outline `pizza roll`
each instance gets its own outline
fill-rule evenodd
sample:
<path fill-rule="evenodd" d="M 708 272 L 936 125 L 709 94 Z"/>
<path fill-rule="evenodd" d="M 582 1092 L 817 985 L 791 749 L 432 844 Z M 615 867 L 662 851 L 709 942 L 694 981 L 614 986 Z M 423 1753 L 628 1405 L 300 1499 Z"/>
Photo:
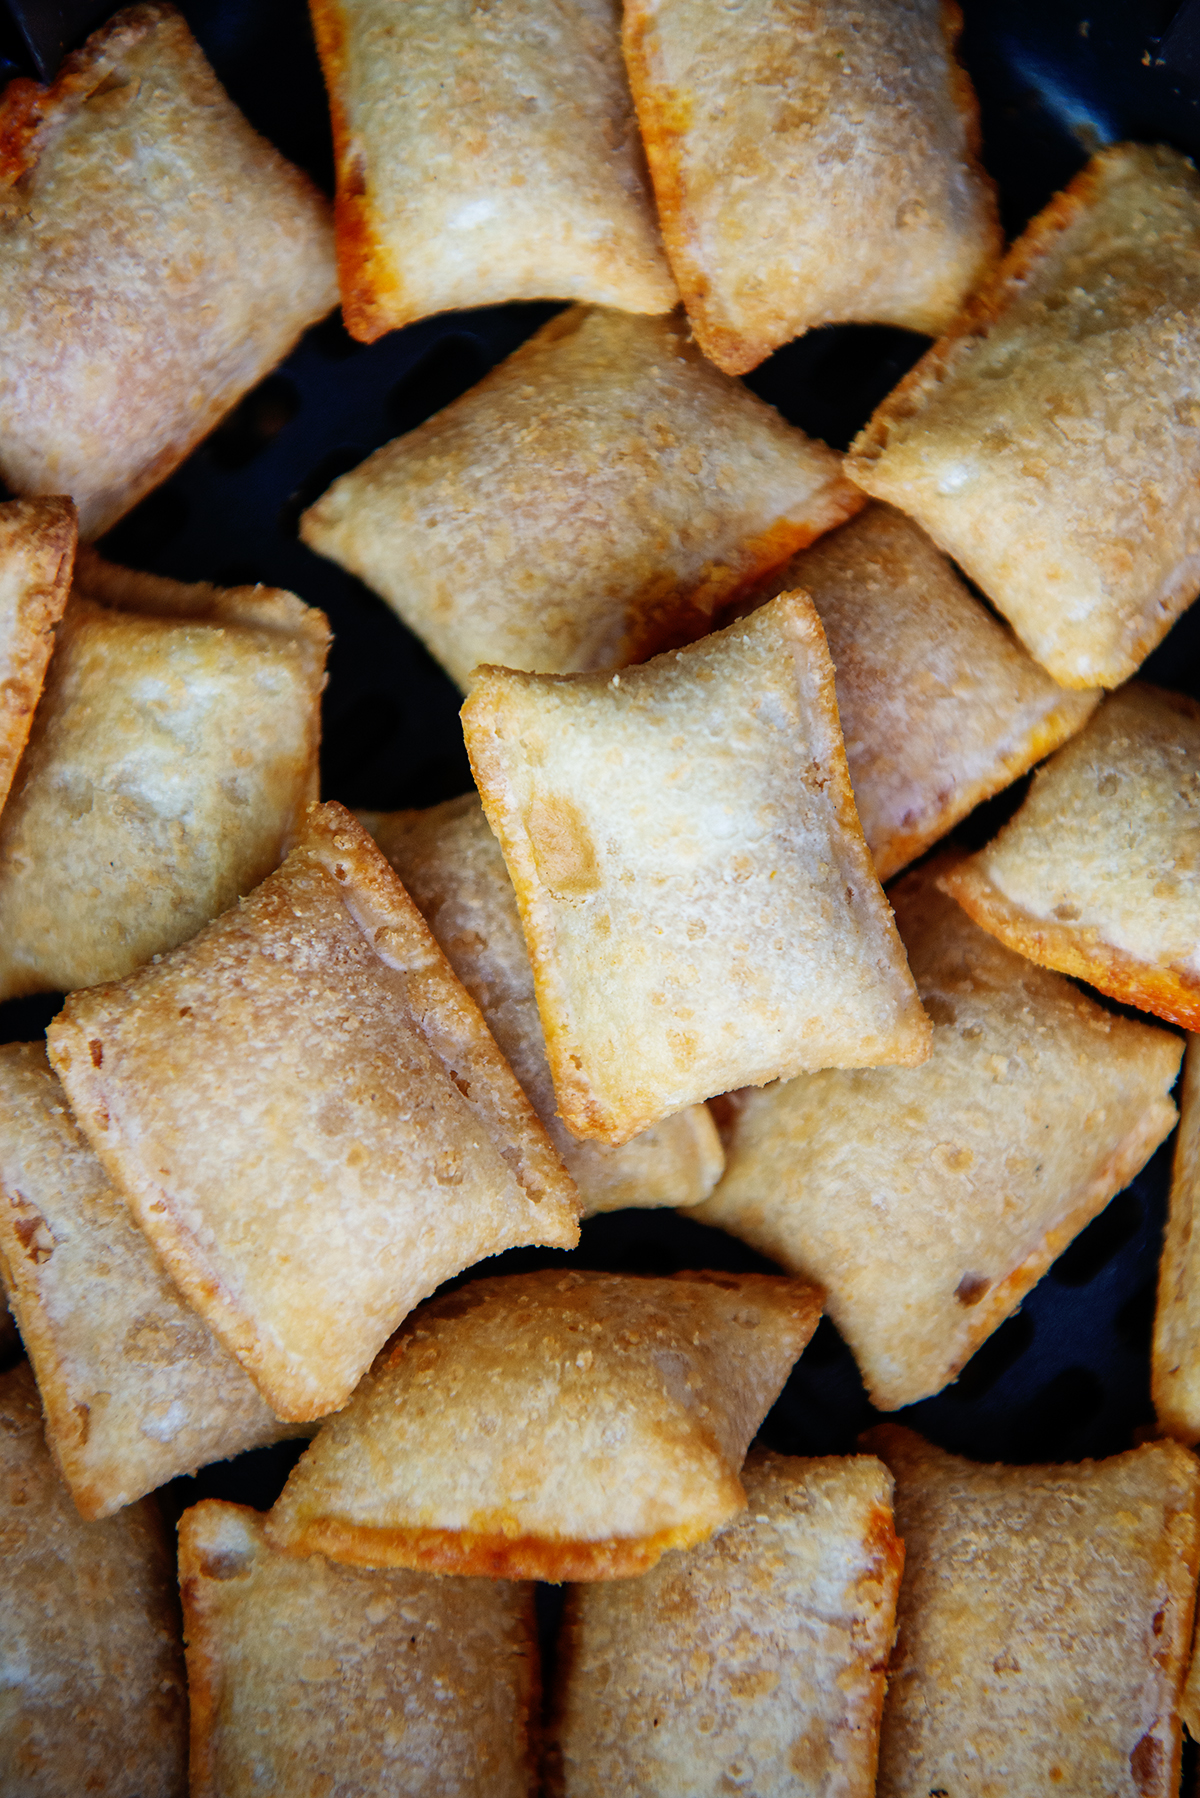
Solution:
<path fill-rule="evenodd" d="M 25 754 L 0 821 L 0 998 L 81 987 L 120 977 L 191 936 L 279 865 L 316 793 L 321 689 L 330 634 L 323 614 L 278 589 L 186 586 L 108 566 L 90 554 L 80 557 L 75 591 L 64 616 Z"/>
<path fill-rule="evenodd" d="M 692 1216 L 730 1231 L 792 1271 L 827 1288 L 827 1311 L 852 1349 L 874 1405 L 889 1411 L 940 1391 L 1019 1303 L 1063 1249 L 1137 1173 L 1177 1121 L 1170 1095 L 1182 1053 L 1175 1035 L 1105 1012 L 1070 983 L 1001 947 L 938 891 L 938 862 L 905 877 L 889 892 L 922 1000 L 934 1023 L 932 1059 L 919 1070 L 824 1071 L 746 1096 L 734 1120 L 723 1181 Z"/>
<path fill-rule="evenodd" d="M 313 23 L 330 99 L 337 171 L 337 249 L 344 318 L 350 333 L 364 342 L 432 313 L 537 297 L 582 299 L 641 313 L 666 313 L 678 299 L 660 240 L 620 49 L 617 0 L 509 0 L 502 8 L 440 0 L 312 0 Z"/>
<path fill-rule="evenodd" d="M 579 1190 L 585 1216 L 629 1206 L 673 1206 L 698 1203 L 712 1190 L 724 1165 L 719 1136 L 708 1107 L 698 1103 L 616 1147 L 575 1139 L 558 1116 L 529 960 L 513 890 L 500 849 L 474 793 L 424 811 L 360 815 L 426 919 L 455 972 L 479 1008 Z"/>
<path fill-rule="evenodd" d="M 963 1798 L 1042 1798 L 1051 1791 L 1069 1798 L 1173 1798 L 1179 1789 L 1181 1734 L 1178 1706 L 1190 1639 L 1200 1542 L 1200 1465 L 1177 1443 L 1155 1442 L 1105 1460 L 1060 1466 L 981 1466 L 944 1452 L 897 1425 L 882 1425 L 863 1440 L 895 1473 L 895 1518 L 906 1552 L 897 1644 L 889 1668 L 877 1788 L 879 1798 L 925 1798 L 939 1790 Z"/>
<path fill-rule="evenodd" d="M 275 1417 L 250 1379 L 173 1287 L 76 1125 L 40 1043 L 0 1046 L 0 1268 L 40 1385 L 49 1446 L 84 1518 L 103 1517 L 182 1473 L 298 1432 Z"/>
<path fill-rule="evenodd" d="M 853 445 L 846 471 L 867 491 L 908 511 L 987 594 L 1037 660 L 1063 685 L 1115 687 L 1130 676 L 1200 590 L 1200 408 L 1192 397 L 1200 378 L 1200 179 L 1188 160 L 1171 149 L 1125 144 L 1104 150 L 1030 225 L 992 280 L 886 400 Z"/>
<path fill-rule="evenodd" d="M 820 1319 L 821 1294 L 802 1282 L 755 1274 L 681 1274 L 667 1280 L 550 1269 L 531 1274 L 475 1281 L 429 1304 L 410 1320 L 344 1411 L 327 1422 L 294 1470 L 267 1523 L 271 1540 L 286 1551 L 367 1565 L 555 1581 L 609 1579 L 644 1572 L 669 1548 L 692 1546 L 746 1506 L 739 1473 L 747 1448 Z"/>
<path fill-rule="evenodd" d="M 1200 1189 L 1200 1038 L 1192 1035 L 1186 1049 L 1180 1099 L 1180 1122 L 1159 1275 L 1158 1292 L 1151 1360 L 1151 1382 L 1157 1420 L 1163 1432 L 1191 1446 L 1200 1440 L 1200 1257 L 1200 1229 L 1196 1228 Z"/>
<path fill-rule="evenodd" d="M 187 1702 L 173 1558 L 155 1501 L 146 1498 L 101 1523 L 81 1520 L 45 1446 L 37 1388 L 27 1362 L 0 1377 L 0 1538 L 4 1558 L 3 1728 L 0 1732 L 0 1790 L 9 1798 L 58 1798 L 85 1793 L 100 1798 L 185 1798 L 187 1791 Z"/>
<path fill-rule="evenodd" d="M 73 994 L 47 1033 L 48 1051 L 82 1129 L 183 1295 L 242 1364 L 278 1416 L 293 1421 L 320 1416 L 342 1405 L 381 1346 L 411 1308 L 447 1278 L 486 1256 L 523 1243 L 572 1248 L 578 1238 L 575 1191 L 502 1055 L 406 893 L 361 826 L 339 805 L 309 811 L 300 841 L 276 874 L 187 945 L 120 982 Z"/>
<path fill-rule="evenodd" d="M 303 331 L 337 304 L 336 273 L 327 204 L 310 182 L 255 133 L 227 98 L 174 6 L 147 4 L 129 7 L 92 35 L 47 88 L 23 79 L 11 82 L 0 100 L 0 185 L 11 197 L 0 210 L 0 476 L 17 493 L 69 493 L 78 506 L 81 536 L 99 536 L 174 469 L 237 401 L 286 355 Z"/>
<path fill-rule="evenodd" d="M 888 506 L 872 505 L 856 519 L 799 554 L 768 580 L 762 596 L 803 588 L 820 614 L 836 673 L 837 704 L 859 819 L 880 880 L 887 880 L 948 832 L 980 802 L 1004 788 L 1083 726 L 1100 694 L 1060 689 L 974 597 L 919 527 Z"/>
<path fill-rule="evenodd" d="M 804 594 L 782 595 L 730 628 L 616 677 L 530 675 L 484 668 L 462 712 L 467 747 L 485 809 L 509 865 L 531 958 L 560 1115 L 577 1136 L 618 1143 L 697 1100 L 812 1068 L 921 1062 L 928 1054 L 929 1029 L 859 828 L 838 724 L 833 671 L 818 617 Z"/>
<path fill-rule="evenodd" d="M 843 321 L 882 322 L 932 334 L 943 330 L 1002 247 L 992 186 L 978 162 L 978 109 L 969 79 L 954 57 L 962 16 L 951 0 L 876 0 L 849 10 L 837 0 L 814 0 L 799 10 L 758 0 L 732 7 L 724 0 L 628 0 L 625 11 L 626 56 L 670 261 L 699 343 L 719 368 L 743 374 L 784 343 L 814 326 Z"/>
<path fill-rule="evenodd" d="M 640 1798 L 722 1798 L 732 1790 L 821 1798 L 872 1798 L 885 1679 L 904 1553 L 892 1527 L 892 1477 L 872 1456 L 801 1461 L 755 1450 L 744 1467 L 748 1509 L 701 1547 L 667 1555 L 642 1578 L 574 1587 L 568 1595 L 559 1671 L 550 1790 L 564 1798 L 611 1798 L 612 1793 L 638 1793 Z"/>
<path fill-rule="evenodd" d="M 0 810 L 4 805 L 28 735 L 54 643 L 54 632 L 68 600 L 77 534 L 77 519 L 73 502 L 60 498 L 9 501 L 0 505 Z"/>
<path fill-rule="evenodd" d="M 431 1798 L 531 1798 L 537 1787 L 532 1725 L 540 1685 L 532 1587 L 495 1580 L 463 1580 L 405 1571 L 359 1569 L 281 1554 L 269 1546 L 260 1514 L 240 1505 L 206 1500 L 186 1511 L 180 1521 L 180 1572 L 191 1708 L 191 1798 L 311 1798 L 333 1792 L 371 1798 L 420 1793 Z"/>
<path fill-rule="evenodd" d="M 1200 885 L 1197 880 L 1197 824 L 1200 789 L 1200 704 L 1185 696 L 1135 682 L 1107 700 L 1085 732 L 1038 772 L 1023 806 L 990 844 L 946 873 L 946 888 L 981 926 L 1033 961 L 1083 979 L 1106 993 L 1192 1030 L 1200 1029 Z"/>
<path fill-rule="evenodd" d="M 301 519 L 301 537 L 377 591 L 463 688 L 480 662 L 555 673 L 619 668 L 706 633 L 716 612 L 766 572 L 862 507 L 864 497 L 843 477 L 838 457 L 784 421 L 773 408 L 705 363 L 680 318 L 648 319 L 576 307 L 552 320 L 470 392 L 342 477 Z"/>

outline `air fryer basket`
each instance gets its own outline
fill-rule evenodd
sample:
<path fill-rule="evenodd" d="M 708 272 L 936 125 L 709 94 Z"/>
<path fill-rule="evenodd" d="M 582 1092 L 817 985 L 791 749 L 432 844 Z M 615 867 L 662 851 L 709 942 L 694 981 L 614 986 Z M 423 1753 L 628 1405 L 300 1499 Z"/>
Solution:
<path fill-rule="evenodd" d="M 470 787 L 454 687 L 377 596 L 299 543 L 298 515 L 335 477 L 466 390 L 555 310 L 550 303 L 514 305 L 428 319 L 366 347 L 350 340 L 336 315 L 314 329 L 170 479 L 109 534 L 102 548 L 115 560 L 185 580 L 262 581 L 288 588 L 327 611 L 336 636 L 324 713 L 323 796 L 370 808 L 429 805 Z M 975 1457 L 1016 1461 L 1077 1459 L 1120 1451 L 1150 1419 L 1148 1352 L 1172 1142 L 1076 1241 L 950 1387 L 904 1416 L 937 1443 Z M 1146 0 L 1102 0 L 1085 8 L 1058 0 L 965 0 L 963 53 L 982 100 L 985 162 L 999 183 L 1010 235 L 1104 142 L 1129 136 L 1200 152 L 1200 86 L 1188 85 L 1185 20 L 1168 36 L 1173 8 Z M 182 0 L 182 10 L 229 91 L 254 124 L 328 189 L 333 179 L 326 103 L 303 0 Z M 750 386 L 806 430 L 842 448 L 924 347 L 925 339 L 886 327 L 821 329 L 779 352 L 750 377 Z M 570 1260 L 586 1267 L 661 1273 L 688 1267 L 769 1267 L 732 1238 L 669 1213 L 632 1211 L 591 1219 L 574 1254 L 518 1250 L 487 1264 L 488 1274 Z M 874 1416 L 849 1353 L 826 1319 L 763 1428 L 771 1446 L 795 1453 L 849 1452 Z M 204 1495 L 269 1505 L 300 1448 L 289 1444 L 214 1466 L 167 1489 L 173 1513 Z M 1183 618 L 1146 666 L 1151 680 L 1200 696 L 1200 605 Z M 49 997 L 0 1007 L 0 1038 L 36 1036 L 60 1004 Z M 1012 808 L 1022 786 L 981 808 L 959 835 L 980 844 Z"/>

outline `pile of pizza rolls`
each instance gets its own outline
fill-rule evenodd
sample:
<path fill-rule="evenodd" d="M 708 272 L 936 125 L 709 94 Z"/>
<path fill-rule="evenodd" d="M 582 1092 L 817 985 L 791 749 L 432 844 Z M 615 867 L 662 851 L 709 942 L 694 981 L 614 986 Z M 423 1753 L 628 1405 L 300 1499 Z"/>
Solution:
<path fill-rule="evenodd" d="M 0 1798 L 438 1795 L 1113 1794 L 1174 1798 L 1185 1720 L 1200 1730 L 1200 1662 L 1189 1680 L 1200 1546 L 1200 1315 L 1200 1051 L 1189 1047 L 1152 1368 L 1159 1429 L 1111 1460 L 1035 1468 L 967 1463 L 889 1422 L 853 1456 L 801 1460 L 752 1445 L 824 1311 L 845 1337 L 880 1412 L 939 1393 L 1174 1129 L 1184 1031 L 1200 1030 L 1200 704 L 1130 678 L 1200 590 L 1200 177 L 1172 149 L 1111 145 L 1003 252 L 953 5 L 933 0 L 625 0 L 311 0 L 335 135 L 337 210 L 247 126 L 171 5 L 133 5 L 95 33 L 48 87 L 12 81 L 0 109 L 0 665 L 0 998 L 66 993 L 45 1040 L 0 1046 L 0 1272 L 26 1357 L 0 1378 Z M 337 480 L 303 515 L 302 538 L 378 592 L 458 683 L 475 791 L 424 812 L 353 813 L 317 787 L 328 621 L 290 592 L 179 583 L 112 565 L 92 543 L 167 475 L 336 302 L 363 341 L 438 311 L 536 297 L 572 302 L 471 391 Z M 893 323 L 937 338 L 842 458 L 786 422 L 737 378 L 815 325 Z M 599 1274 L 572 1261 L 490 1278 L 477 1264 L 509 1248 L 573 1249 L 582 1217 L 632 1206 L 673 1206 L 768 1255 L 780 1273 Z M 167 1542 L 153 1492 L 183 1472 L 292 1436 L 312 1438 L 270 1512 L 206 1499 Z M 1038 764 L 1026 797 L 990 844 L 966 855 L 954 827 Z M 568 1587 L 544 1700 L 534 1582 Z"/>

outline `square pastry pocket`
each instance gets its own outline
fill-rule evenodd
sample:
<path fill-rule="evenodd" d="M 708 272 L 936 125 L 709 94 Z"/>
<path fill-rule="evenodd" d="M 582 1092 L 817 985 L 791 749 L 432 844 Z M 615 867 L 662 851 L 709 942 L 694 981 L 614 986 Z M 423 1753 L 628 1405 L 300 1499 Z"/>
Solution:
<path fill-rule="evenodd" d="M 208 1500 L 188 1509 L 180 1520 L 180 1568 L 191 1714 L 191 1798 L 251 1798 L 251 1794 L 312 1798 L 334 1793 L 377 1798 L 419 1793 L 424 1798 L 530 1798 L 537 1785 L 534 1717 L 539 1693 L 537 1633 L 531 1585 L 339 1566 L 318 1556 L 300 1560 L 271 1548 L 259 1513 L 240 1505 Z"/>
<path fill-rule="evenodd" d="M 22 494 L 70 494 L 78 506 L 81 537 L 93 541 L 166 477 L 233 406 L 285 356 L 303 332 L 337 304 L 337 286 L 329 205 L 310 181 L 255 132 L 224 92 L 177 8 L 156 2 L 124 8 L 65 60 L 52 86 L 13 79 L 0 100 L 0 474 L 11 489 Z"/>
<path fill-rule="evenodd" d="M 880 1722 L 904 1553 L 893 1528 L 891 1475 L 873 1456 L 805 1460 L 754 1450 L 743 1472 L 749 1508 L 704 1544 L 668 1555 L 639 1579 L 578 1585 L 568 1592 L 564 1633 L 560 1643 L 549 1787 L 555 1798 L 602 1798 L 628 1793 L 644 1798 L 722 1798 L 735 1789 L 771 1798 L 873 1798 Z"/>
<path fill-rule="evenodd" d="M 1154 1442 L 1108 1459 L 1068 1465 L 979 1465 L 943 1451 L 906 1429 L 886 1424 L 866 1433 L 862 1445 L 885 1460 L 895 1475 L 894 1519 L 907 1551 L 881 1736 L 877 1798 L 927 1798 L 938 1791 L 959 1798 L 1108 1798 L 1174 1798 L 1180 1788 L 1180 1700 L 1189 1647 L 1200 1549 L 1200 1465 L 1176 1443 Z"/>
<path fill-rule="evenodd" d="M 88 1523 L 79 1516 L 45 1443 L 37 1388 L 27 1362 L 0 1377 L 0 1550 L 3 1556 L 3 1728 L 0 1732 L 0 1789 L 7 1798 L 63 1798 L 86 1793 L 97 1798 L 185 1798 L 187 1791 L 187 1699 L 173 1552 L 155 1499 L 146 1497 L 110 1518 Z"/>
<path fill-rule="evenodd" d="M 540 676 L 483 668 L 462 713 L 467 745 L 485 809 L 504 852 L 520 906 L 561 1116 L 575 1135 L 616 1144 L 697 1100 L 816 1067 L 920 1063 L 928 1055 L 929 1027 L 862 837 L 848 777 L 824 632 L 806 595 L 783 595 L 726 630 L 618 676 Z"/>
<path fill-rule="evenodd" d="M 60 498 L 9 501 L 0 505 L 0 809 L 4 804 L 28 736 L 54 642 L 54 632 L 68 600 L 77 535 L 77 517 L 73 502 Z"/>
<path fill-rule="evenodd" d="M 42 1393 L 48 1444 L 84 1518 L 107 1515 L 182 1473 L 303 1431 L 276 1418 L 246 1373 L 175 1288 L 73 1119 L 40 1043 L 0 1046 L 0 1270 Z"/>
<path fill-rule="evenodd" d="M 364 342 L 432 313 L 537 298 L 586 299 L 640 313 L 668 312 L 678 298 L 661 242 L 621 54 L 619 5 L 613 0 L 516 0 L 497 6 L 440 0 L 311 0 L 313 26 L 330 100 L 337 174 L 337 249 L 344 315 L 349 332 Z"/>
<path fill-rule="evenodd" d="M 378 1350 L 411 1308 L 454 1273 L 486 1256 L 523 1243 L 572 1248 L 577 1240 L 576 1191 L 482 1019 L 384 858 L 348 811 L 334 804 L 310 809 L 299 843 L 279 871 L 187 945 L 120 982 L 73 994 L 47 1033 L 49 1053 L 87 1137 L 180 1289 L 250 1374 L 277 1415 L 292 1421 L 319 1417 L 343 1404 Z"/>
<path fill-rule="evenodd" d="M 84 550 L 22 759 L 0 822 L 0 998 L 83 987 L 121 976 L 187 938 L 273 871 L 294 840 L 306 806 L 316 797 L 320 710 L 330 632 L 324 614 L 282 590 L 188 585 L 111 566 Z"/>
<path fill-rule="evenodd" d="M 466 394 L 335 481 L 300 521 L 303 540 L 378 591 L 464 690 L 481 662 L 556 674 L 620 668 L 706 633 L 716 612 L 794 552 L 861 509 L 864 496 L 844 475 L 835 453 L 790 424 L 771 406 L 705 361 L 681 317 L 646 318 L 577 306 L 554 318 Z"/>
<path fill-rule="evenodd" d="M 1180 1096 L 1180 1122 L 1160 1268 L 1151 1362 L 1152 1394 L 1161 1431 L 1190 1446 L 1200 1440 L 1200 1037 L 1191 1035 L 1186 1049 Z M 1200 1672 L 1197 1673 L 1195 1716 L 1200 1720 Z M 1200 1726 L 1192 1731 L 1200 1739 Z"/>
<path fill-rule="evenodd" d="M 1176 1035 L 1106 1012 L 1071 984 L 1001 947 L 939 891 L 937 862 L 904 877 L 890 892 L 922 1001 L 934 1022 L 932 1055 L 923 1067 L 819 1071 L 746 1096 L 736 1112 L 722 1181 L 694 1216 L 738 1236 L 788 1269 L 827 1288 L 827 1310 L 855 1355 L 874 1405 L 890 1411 L 936 1393 L 954 1377 L 1073 1239 L 1137 1173 L 1177 1122 L 1171 1095 L 1182 1051 Z"/>
<path fill-rule="evenodd" d="M 1171 149 L 1124 143 L 1104 149 L 1029 225 L 993 278 L 880 407 L 852 447 L 846 470 L 866 491 L 910 513 L 985 592 L 1035 658 L 1063 685 L 1114 687 L 1130 677 L 1200 590 L 1200 179 L 1190 161 Z"/>
<path fill-rule="evenodd" d="M 836 672 L 837 703 L 858 814 L 880 881 L 886 881 L 950 830 L 978 804 L 1012 782 L 1083 726 L 1098 702 L 1099 693 L 1059 687 L 971 593 L 948 561 L 914 522 L 887 505 L 874 504 L 850 522 L 796 555 L 760 588 L 763 598 L 798 587 L 809 594 L 821 619 Z"/>
<path fill-rule="evenodd" d="M 359 1564 L 547 1581 L 610 1579 L 640 1574 L 669 1550 L 700 1542 L 747 1505 L 740 1473 L 749 1445 L 820 1319 L 821 1294 L 805 1282 L 758 1274 L 682 1273 L 670 1278 L 633 1277 L 553 1268 L 529 1275 L 476 1280 L 425 1305 L 397 1335 L 345 1410 L 325 1424 L 292 1474 L 268 1521 L 269 1540 L 285 1551 Z"/>
<path fill-rule="evenodd" d="M 773 350 L 810 328 L 838 321 L 884 322 L 930 333 L 943 329 L 1002 247 L 993 188 L 978 161 L 978 108 L 970 80 L 954 56 L 962 16 L 953 0 L 879 0 L 849 8 L 839 0 L 807 0 L 803 7 L 751 0 L 629 0 L 625 10 L 625 51 L 670 260 L 700 345 L 719 367 L 737 375 L 753 368 Z"/>
<path fill-rule="evenodd" d="M 1194 1031 L 1200 1029 L 1200 702 L 1135 681 L 1107 699 L 1085 730 L 1039 770 L 1019 811 L 981 851 L 947 869 L 943 884 L 977 924 L 1035 962 L 1085 980 L 1106 994 Z"/>

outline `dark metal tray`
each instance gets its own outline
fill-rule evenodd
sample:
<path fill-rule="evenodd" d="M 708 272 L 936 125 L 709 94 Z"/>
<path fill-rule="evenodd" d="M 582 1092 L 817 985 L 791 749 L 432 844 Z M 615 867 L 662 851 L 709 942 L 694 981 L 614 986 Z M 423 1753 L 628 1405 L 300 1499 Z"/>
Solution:
<path fill-rule="evenodd" d="M 327 612 L 336 635 L 324 719 L 323 794 L 362 807 L 424 806 L 465 790 L 471 783 L 459 729 L 457 691 L 378 597 L 298 542 L 297 517 L 337 474 L 455 398 L 550 315 L 554 306 L 522 304 L 429 319 L 367 347 L 353 343 L 336 316 L 311 331 L 284 365 L 253 391 L 177 473 L 110 533 L 103 546 L 112 558 L 169 576 L 226 583 L 259 580 L 289 588 Z M 902 1415 L 938 1443 L 980 1459 L 1074 1459 L 1120 1451 L 1150 1417 L 1148 1352 L 1171 1144 L 1076 1241 L 949 1389 Z M 1187 32 L 1171 6 L 1115 0 L 1083 7 L 1058 0 L 965 0 L 964 56 L 982 99 L 985 161 L 1000 185 L 1007 231 L 1015 232 L 1100 142 L 1130 136 L 1200 153 L 1200 87 L 1189 84 Z M 332 178 L 326 102 L 303 0 L 183 0 L 182 9 L 229 91 L 255 125 L 329 190 Z M 926 340 L 888 328 L 844 327 L 818 331 L 777 353 L 749 383 L 804 429 L 842 447 L 922 349 Z M 589 1221 L 574 1256 L 520 1250 L 486 1264 L 489 1273 L 572 1259 L 585 1266 L 657 1273 L 687 1267 L 761 1268 L 769 1265 L 723 1234 L 662 1212 L 625 1212 Z M 826 1320 L 764 1427 L 770 1445 L 796 1453 L 848 1452 L 873 1417 L 851 1356 Z M 214 1466 L 165 1490 L 172 1511 L 207 1495 L 269 1505 L 299 1449 L 289 1445 Z M 1151 679 L 1200 696 L 1200 605 L 1180 622 L 1146 667 Z M 0 1041 L 38 1035 L 60 1002 L 49 998 L 0 1006 Z M 1012 792 L 980 810 L 962 834 L 981 843 L 1015 802 Z"/>

